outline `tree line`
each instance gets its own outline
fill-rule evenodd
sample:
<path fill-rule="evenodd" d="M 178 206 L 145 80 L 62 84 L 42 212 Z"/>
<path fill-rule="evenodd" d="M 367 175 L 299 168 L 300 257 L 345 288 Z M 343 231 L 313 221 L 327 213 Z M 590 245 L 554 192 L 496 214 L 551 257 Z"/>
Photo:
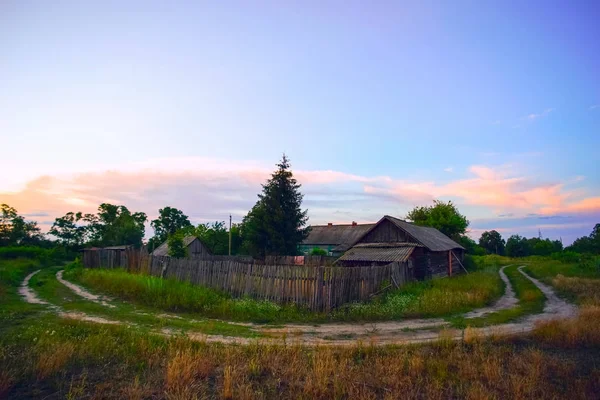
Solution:
<path fill-rule="evenodd" d="M 97 213 L 68 212 L 64 216 L 56 218 L 48 233 L 57 239 L 51 242 L 41 232 L 36 222 L 27 222 L 23 216 L 19 216 L 15 208 L 2 204 L 2 219 L 0 223 L 0 245 L 4 246 L 29 244 L 36 245 L 52 243 L 74 250 L 86 247 L 102 247 L 122 245 L 131 245 L 138 248 L 146 244 L 151 252 L 166 241 L 169 245 L 170 256 L 185 256 L 185 250 L 182 239 L 186 236 L 197 236 L 214 255 L 225 255 L 229 253 L 229 230 L 224 221 L 194 225 L 183 211 L 173 207 L 159 208 L 158 217 L 149 223 L 155 234 L 144 244 L 145 226 L 149 218 L 142 212 L 132 212 L 126 206 L 104 203 L 99 206 Z M 301 186 L 293 176 L 288 158 L 284 154 L 270 178 L 263 186 L 256 203 L 240 223 L 231 225 L 231 255 L 243 254 L 261 257 L 268 255 L 285 255 L 296 254 L 298 244 L 304 240 L 309 233 L 307 211 L 301 208 L 303 197 L 300 191 Z"/>
<path fill-rule="evenodd" d="M 214 255 L 224 255 L 229 253 L 229 231 L 224 221 L 193 225 L 187 215 L 177 208 L 167 207 L 159 209 L 157 218 L 149 222 L 155 234 L 144 244 L 145 226 L 149 218 L 142 212 L 132 212 L 126 206 L 104 203 L 99 206 L 97 213 L 69 212 L 55 220 L 48 233 L 57 239 L 51 242 L 42 232 L 35 221 L 27 221 L 13 207 L 1 204 L 0 233 L 0 246 L 23 245 L 51 246 L 58 244 L 74 251 L 86 247 L 101 247 L 121 245 L 146 246 L 151 251 L 167 241 L 172 256 L 184 256 L 186 251 L 182 241 L 185 236 L 197 236 Z M 307 211 L 302 209 L 301 185 L 294 178 L 288 158 L 284 155 L 268 181 L 263 185 L 257 201 L 240 223 L 231 225 L 231 255 L 244 254 L 259 258 L 269 255 L 297 255 L 297 247 L 309 234 Z M 435 200 L 432 205 L 415 207 L 404 217 L 417 225 L 434 227 L 462 245 L 467 253 L 475 255 L 494 254 L 521 257 L 532 255 L 546 256 L 563 250 L 562 242 L 539 237 L 527 238 L 514 234 L 506 240 L 495 230 L 483 232 L 477 243 L 467 235 L 469 221 L 451 201 L 445 202 Z M 565 250 L 584 253 L 600 253 L 600 224 L 596 224 L 591 235 L 579 238 Z"/>

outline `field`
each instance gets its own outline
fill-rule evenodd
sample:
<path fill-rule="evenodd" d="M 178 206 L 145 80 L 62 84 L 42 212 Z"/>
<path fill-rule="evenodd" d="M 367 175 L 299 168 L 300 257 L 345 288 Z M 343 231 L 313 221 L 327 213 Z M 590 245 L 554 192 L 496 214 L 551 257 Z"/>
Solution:
<path fill-rule="evenodd" d="M 329 321 L 396 319 L 412 317 L 445 317 L 451 319 L 462 312 L 491 303 L 503 293 L 503 285 L 498 282 L 481 285 L 480 291 L 472 290 L 478 281 L 494 282 L 499 265 L 514 264 L 514 259 L 481 259 L 480 270 L 467 276 L 415 284 L 370 303 L 350 306 L 330 315 L 311 315 L 305 311 L 292 309 L 284 313 L 256 311 L 258 305 L 250 300 L 234 300 L 224 294 L 199 288 L 180 288 L 177 282 L 149 282 L 145 276 L 129 275 L 121 271 L 94 270 L 95 276 L 74 266 L 63 277 L 113 298 L 102 297 L 113 306 L 107 307 L 76 295 L 56 280 L 56 274 L 62 267 L 45 266 L 35 260 L 0 261 L 0 294 L 2 302 L 0 319 L 0 398 L 157 398 L 180 399 L 207 398 L 449 398 L 593 398 L 600 390 L 600 304 L 597 290 L 600 276 L 591 267 L 538 259 L 519 260 L 519 265 L 527 265 L 526 271 L 553 286 L 562 297 L 581 305 L 580 316 L 571 320 L 539 322 L 531 333 L 514 336 L 494 335 L 483 337 L 474 328 L 463 329 L 461 340 L 453 340 L 449 330 L 442 328 L 433 343 L 406 345 L 379 345 L 376 335 L 341 346 L 304 346 L 291 335 L 275 341 L 246 325 L 209 319 L 219 315 L 231 320 L 262 321 L 280 324 L 289 321 L 317 323 Z M 504 269 L 518 297 L 517 311 L 492 313 L 479 319 L 468 321 L 467 326 L 488 325 L 516 320 L 539 312 L 547 299 L 517 270 L 516 265 Z M 119 323 L 96 323 L 61 317 L 44 305 L 26 303 L 19 297 L 18 288 L 26 274 L 40 268 L 41 272 L 32 277 L 29 285 L 41 299 L 57 306 L 64 313 L 86 313 Z M 247 341 L 245 345 L 213 343 L 201 337 L 188 335 L 192 332 L 241 338 Z M 150 294 L 166 294 L 181 289 L 181 294 L 154 300 Z M 248 317 L 233 306 L 236 302 L 247 302 Z M 159 312 L 170 312 L 185 318 L 160 317 Z M 106 277 L 116 277 L 111 288 Z M 412 296 L 408 302 L 397 300 Z M 170 334 L 160 334 L 166 328 Z"/>

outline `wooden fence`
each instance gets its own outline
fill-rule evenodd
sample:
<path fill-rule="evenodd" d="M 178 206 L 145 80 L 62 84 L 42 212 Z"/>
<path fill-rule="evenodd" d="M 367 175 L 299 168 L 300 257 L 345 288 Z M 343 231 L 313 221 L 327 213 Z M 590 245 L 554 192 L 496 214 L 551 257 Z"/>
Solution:
<path fill-rule="evenodd" d="M 309 255 L 305 256 L 266 256 L 263 261 L 258 263 L 269 265 L 296 265 L 317 266 L 332 265 L 337 258 L 337 257 L 314 255 Z"/>
<path fill-rule="evenodd" d="M 282 303 L 294 303 L 308 308 L 314 311 L 327 311 L 349 302 L 368 300 L 383 288 L 392 284 L 399 286 L 413 279 L 412 272 L 405 263 L 393 263 L 383 266 L 361 266 L 353 267 L 298 265 L 268 265 L 237 262 L 232 260 L 224 261 L 193 259 L 179 259 L 168 257 L 153 256 L 134 250 L 118 252 L 107 250 L 85 251 L 83 260 L 84 266 L 90 268 L 125 268 L 132 272 L 139 272 L 166 278 L 171 278 L 225 291 L 236 297 L 248 297 Z"/>

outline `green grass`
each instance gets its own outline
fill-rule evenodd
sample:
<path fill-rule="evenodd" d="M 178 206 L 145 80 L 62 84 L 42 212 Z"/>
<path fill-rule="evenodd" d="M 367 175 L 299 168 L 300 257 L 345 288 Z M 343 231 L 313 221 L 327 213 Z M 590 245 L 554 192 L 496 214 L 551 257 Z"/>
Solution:
<path fill-rule="evenodd" d="M 592 398 L 598 393 L 600 370 L 597 364 L 600 338 L 585 320 L 570 344 L 561 339 L 560 325 L 552 332 L 535 332 L 531 338 L 490 340 L 484 339 L 453 343 L 448 341 L 421 345 L 375 347 L 359 343 L 354 346 L 335 348 L 320 346 L 309 348 L 293 345 L 253 344 L 245 347 L 193 342 L 183 337 L 163 338 L 143 329 L 101 325 L 60 319 L 56 315 L 39 313 L 18 324 L 0 325 L 0 398 L 246 398 L 250 399 L 345 398 L 357 399 L 386 398 L 401 393 L 408 398 Z"/>
<path fill-rule="evenodd" d="M 456 316 L 449 319 L 455 327 L 461 328 L 465 328 L 466 326 L 477 327 L 500 324 L 516 320 L 526 315 L 543 312 L 544 304 L 546 299 L 542 292 L 527 278 L 518 271 L 518 265 L 514 265 L 506 268 L 504 271 L 508 278 L 515 292 L 518 302 L 517 306 L 512 308 L 489 314 L 480 318 L 466 319 L 460 316 Z"/>
<path fill-rule="evenodd" d="M 0 325 L 9 321 L 20 318 L 21 316 L 42 308 L 42 306 L 28 304 L 22 301 L 18 292 L 18 288 L 23 280 L 27 275 L 35 270 L 42 268 L 41 263 L 36 260 L 19 258 L 21 259 L 4 260 L 0 260 Z"/>
<path fill-rule="evenodd" d="M 600 256 L 594 257 L 584 257 L 582 260 L 574 262 L 561 262 L 552 258 L 530 257 L 523 259 L 527 266 L 527 270 L 532 276 L 550 283 L 550 279 L 560 275 L 567 277 L 574 277 L 596 279 L 600 279 Z"/>
<path fill-rule="evenodd" d="M 381 300 L 368 303 L 358 303 L 349 305 L 338 310 L 333 313 L 333 319 L 362 320 L 373 320 L 440 317 L 458 313 L 466 312 L 475 308 L 486 306 L 502 295 L 504 289 L 504 285 L 498 274 L 496 267 L 486 267 L 485 269 L 449 279 L 436 279 L 410 283 L 384 296 Z"/>
<path fill-rule="evenodd" d="M 31 279 L 30 284 L 40 298 L 60 307 L 66 311 L 83 312 L 91 316 L 96 316 L 140 327 L 159 329 L 166 328 L 172 330 L 192 331 L 206 334 L 247 337 L 257 337 L 260 335 L 245 326 L 232 324 L 222 321 L 193 319 L 193 316 L 186 318 L 171 318 L 161 315 L 160 310 L 141 307 L 136 307 L 129 303 L 117 301 L 111 301 L 112 308 L 87 300 L 76 294 L 56 279 L 56 273 L 65 267 L 53 267 L 42 270 Z"/>
<path fill-rule="evenodd" d="M 370 302 L 350 304 L 335 310 L 331 314 L 315 313 L 294 305 L 281 305 L 266 301 L 259 301 L 249 298 L 235 299 L 223 292 L 171 279 L 163 279 L 146 275 L 129 273 L 123 270 L 71 268 L 65 274 L 65 278 L 78 283 L 95 291 L 156 309 L 171 312 L 182 312 L 213 318 L 264 323 L 346 321 L 361 321 L 394 320 L 416 317 L 430 317 L 443 316 L 468 311 L 491 303 L 503 293 L 503 283 L 497 274 L 497 266 L 488 266 L 482 270 L 449 279 L 436 279 L 424 282 L 414 282 Z"/>

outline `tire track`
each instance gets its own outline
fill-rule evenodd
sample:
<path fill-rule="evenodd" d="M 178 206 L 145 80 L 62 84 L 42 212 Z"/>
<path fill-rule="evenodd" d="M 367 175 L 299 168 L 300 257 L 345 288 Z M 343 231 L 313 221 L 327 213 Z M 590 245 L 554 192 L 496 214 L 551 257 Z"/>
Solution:
<path fill-rule="evenodd" d="M 393 345 L 434 342 L 440 340 L 463 340 L 466 335 L 473 337 L 507 336 L 531 332 L 540 321 L 577 316 L 577 309 L 558 297 L 550 287 L 533 278 L 523 271 L 523 265 L 517 269 L 541 290 L 547 298 L 543 313 L 529 316 L 518 322 L 502 324 L 490 327 L 461 329 L 448 329 L 445 320 L 415 320 L 366 324 L 325 324 L 318 326 L 288 324 L 280 328 L 261 328 L 261 325 L 253 324 L 249 325 L 260 333 L 274 336 L 263 338 L 230 337 L 219 335 L 212 335 L 189 331 L 185 334 L 192 340 L 204 342 L 242 345 L 259 343 L 264 344 L 296 344 L 308 346 L 354 346 L 360 341 L 374 345 Z M 136 325 L 103 318 L 90 316 L 82 312 L 62 312 L 59 307 L 39 299 L 28 285 L 31 278 L 39 269 L 26 277 L 19 291 L 27 302 L 47 305 L 57 312 L 60 317 L 101 324 L 122 325 Z M 160 330 L 152 330 L 151 333 L 165 337 L 181 336 L 181 331 L 175 331 L 164 328 Z M 87 292 L 101 302 L 100 297 Z M 435 331 L 431 328 L 444 328 L 440 331 Z M 84 292 L 86 290 L 72 283 Z"/>

